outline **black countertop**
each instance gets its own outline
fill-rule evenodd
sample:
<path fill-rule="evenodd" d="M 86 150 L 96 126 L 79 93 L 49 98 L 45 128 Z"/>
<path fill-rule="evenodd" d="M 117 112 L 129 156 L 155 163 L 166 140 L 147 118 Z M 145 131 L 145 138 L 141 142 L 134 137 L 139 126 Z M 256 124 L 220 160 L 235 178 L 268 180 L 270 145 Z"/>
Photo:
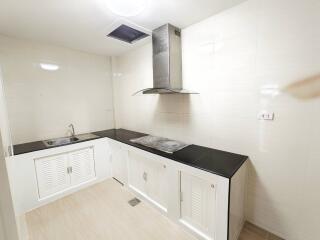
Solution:
<path fill-rule="evenodd" d="M 65 144 L 58 146 L 47 146 L 41 141 L 30 142 L 21 144 L 13 145 L 13 149 L 14 155 L 18 155 L 31 152 L 48 149 L 55 148 L 68 145 L 74 144 L 78 143 L 92 140 L 101 138 L 103 138 L 99 136 L 88 139 L 86 139 L 75 142 Z"/>
<path fill-rule="evenodd" d="M 142 133 L 121 129 L 112 129 L 92 133 L 96 135 L 100 138 L 106 137 L 138 148 L 157 155 L 203 170 L 212 173 L 228 178 L 231 178 L 234 174 L 242 165 L 246 161 L 248 157 L 246 156 L 196 145 L 190 145 L 180 150 L 170 154 L 164 152 L 131 142 L 130 139 L 141 137 L 147 135 Z M 27 143 L 13 146 L 14 152 L 15 155 L 51 148 L 53 147 L 47 147 L 40 141 Z"/>

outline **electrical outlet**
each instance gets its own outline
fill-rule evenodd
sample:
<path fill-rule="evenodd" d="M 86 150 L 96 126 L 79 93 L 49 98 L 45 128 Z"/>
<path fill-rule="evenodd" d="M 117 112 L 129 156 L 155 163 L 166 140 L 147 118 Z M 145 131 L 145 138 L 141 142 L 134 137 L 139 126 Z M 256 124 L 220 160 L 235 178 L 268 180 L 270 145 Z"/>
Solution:
<path fill-rule="evenodd" d="M 274 119 L 274 114 L 275 116 L 274 112 L 265 111 L 261 111 L 260 113 L 259 111 L 258 118 L 260 120 L 264 120 L 273 121 Z"/>

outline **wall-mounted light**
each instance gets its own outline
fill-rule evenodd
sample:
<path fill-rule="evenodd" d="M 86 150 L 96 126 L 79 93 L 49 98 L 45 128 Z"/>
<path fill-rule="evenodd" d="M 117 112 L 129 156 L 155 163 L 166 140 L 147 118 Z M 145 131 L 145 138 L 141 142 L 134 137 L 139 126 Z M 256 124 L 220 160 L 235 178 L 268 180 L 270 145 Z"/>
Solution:
<path fill-rule="evenodd" d="M 44 70 L 51 71 L 55 71 L 59 69 L 60 67 L 58 65 L 49 63 L 40 63 L 40 67 Z"/>
<path fill-rule="evenodd" d="M 148 3 L 148 0 L 106 0 L 107 6 L 114 14 L 125 17 L 130 17 L 135 16 L 141 13 L 146 7 Z"/>
<path fill-rule="evenodd" d="M 262 95 L 266 95 L 274 97 L 280 94 L 280 90 L 278 85 L 274 84 L 270 84 L 269 86 L 268 84 L 263 86 L 262 86 L 260 90 L 260 92 Z"/>

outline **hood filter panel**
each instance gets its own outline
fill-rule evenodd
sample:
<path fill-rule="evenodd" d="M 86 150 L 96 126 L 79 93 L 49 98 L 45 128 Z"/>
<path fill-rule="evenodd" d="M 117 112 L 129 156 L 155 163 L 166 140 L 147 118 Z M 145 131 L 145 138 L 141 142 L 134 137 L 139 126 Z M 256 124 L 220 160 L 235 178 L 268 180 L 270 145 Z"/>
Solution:
<path fill-rule="evenodd" d="M 109 37 L 111 37 L 124 42 L 132 44 L 133 43 L 150 35 L 133 28 L 123 24 L 117 28 L 107 35 Z"/>

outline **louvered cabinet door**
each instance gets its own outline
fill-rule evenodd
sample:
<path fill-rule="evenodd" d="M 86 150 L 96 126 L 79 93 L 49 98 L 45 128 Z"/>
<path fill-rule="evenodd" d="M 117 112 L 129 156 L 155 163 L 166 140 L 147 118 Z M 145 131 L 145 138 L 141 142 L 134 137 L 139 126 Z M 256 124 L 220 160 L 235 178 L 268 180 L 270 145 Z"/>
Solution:
<path fill-rule="evenodd" d="M 210 182 L 189 174 L 181 172 L 181 218 L 182 222 L 190 228 L 195 229 L 207 238 L 214 239 L 214 217 L 215 195 L 215 189 L 214 184 Z"/>
<path fill-rule="evenodd" d="M 88 181 L 94 179 L 96 175 L 95 172 L 94 156 L 93 152 L 93 148 L 87 148 L 85 149 L 79 150 L 69 153 L 69 165 L 71 180 L 71 184 L 72 186 L 80 184 Z"/>
<path fill-rule="evenodd" d="M 41 199 L 49 196 L 64 190 L 70 186 L 70 176 L 67 171 L 68 167 L 68 157 L 66 153 L 58 155 L 37 159 L 35 161 L 36 177 L 37 175 L 38 186 L 39 198 Z"/>

